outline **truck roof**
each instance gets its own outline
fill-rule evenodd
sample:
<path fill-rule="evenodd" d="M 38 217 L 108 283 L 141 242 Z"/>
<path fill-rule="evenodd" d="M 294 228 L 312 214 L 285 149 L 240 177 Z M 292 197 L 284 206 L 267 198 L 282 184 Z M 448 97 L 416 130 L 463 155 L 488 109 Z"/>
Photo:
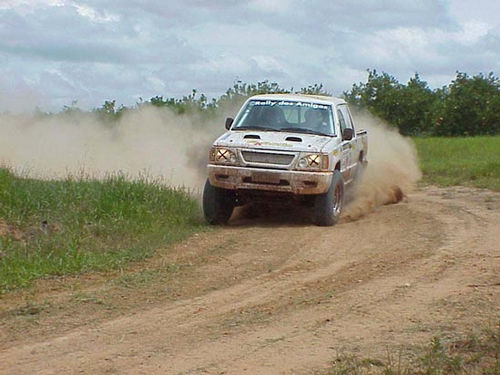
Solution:
<path fill-rule="evenodd" d="M 333 104 L 337 105 L 346 103 L 347 102 L 343 99 L 331 96 L 317 95 L 295 94 L 262 94 L 253 96 L 248 99 L 271 100 L 280 100 L 301 101 L 313 103 L 329 104 Z"/>

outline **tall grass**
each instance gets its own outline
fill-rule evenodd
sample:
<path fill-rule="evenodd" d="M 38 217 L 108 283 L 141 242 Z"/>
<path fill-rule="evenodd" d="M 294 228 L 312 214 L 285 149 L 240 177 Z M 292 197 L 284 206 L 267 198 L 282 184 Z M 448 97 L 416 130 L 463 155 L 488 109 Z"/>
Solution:
<path fill-rule="evenodd" d="M 445 186 L 458 185 L 472 186 L 500 191 L 500 136 L 485 136 L 481 137 L 449 138 L 440 137 L 424 138 L 414 138 L 418 153 L 421 168 L 423 172 L 424 182 Z"/>
<path fill-rule="evenodd" d="M 71 178 L 60 181 L 45 181 L 16 177 L 8 169 L 0 169 L 0 221 L 1 226 L 0 239 L 0 293 L 29 285 L 35 279 L 47 276 L 71 274 L 95 270 L 107 270 L 121 267 L 130 262 L 143 259 L 152 255 L 155 249 L 182 239 L 204 227 L 197 203 L 188 194 L 165 187 L 161 183 L 145 178 L 130 182 L 122 175 L 111 176 L 103 181 Z"/>

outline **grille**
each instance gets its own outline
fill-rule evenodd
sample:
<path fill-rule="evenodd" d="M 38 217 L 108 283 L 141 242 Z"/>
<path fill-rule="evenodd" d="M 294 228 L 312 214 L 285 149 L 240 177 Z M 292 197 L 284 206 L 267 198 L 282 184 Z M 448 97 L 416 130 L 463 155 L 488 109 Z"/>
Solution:
<path fill-rule="evenodd" d="M 294 154 L 286 154 L 270 153 L 260 152 L 242 151 L 242 156 L 246 162 L 257 163 L 273 164 L 278 165 L 288 165 L 292 162 L 294 158 Z"/>

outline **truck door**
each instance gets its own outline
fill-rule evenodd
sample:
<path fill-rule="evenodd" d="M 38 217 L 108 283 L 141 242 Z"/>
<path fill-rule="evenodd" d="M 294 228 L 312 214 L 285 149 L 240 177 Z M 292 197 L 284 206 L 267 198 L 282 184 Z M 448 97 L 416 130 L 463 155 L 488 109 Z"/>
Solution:
<path fill-rule="evenodd" d="M 351 178 L 351 170 L 350 166 L 352 162 L 351 159 L 351 142 L 346 140 L 342 139 L 341 148 L 341 170 L 345 182 L 349 182 Z M 341 135 L 341 138 L 344 131 L 348 126 L 344 112 L 341 110 L 342 106 L 339 106 L 337 110 L 337 115 L 339 122 Z"/>
<path fill-rule="evenodd" d="M 355 154 L 355 148 L 354 146 L 356 141 L 355 138 L 356 136 L 355 131 L 350 115 L 348 111 L 347 105 L 338 105 L 338 114 L 342 136 L 344 128 L 349 128 L 353 130 L 353 138 L 350 140 L 342 140 L 342 154 L 345 159 L 345 169 L 344 178 L 345 182 L 349 182 L 353 177 L 357 161 Z"/>

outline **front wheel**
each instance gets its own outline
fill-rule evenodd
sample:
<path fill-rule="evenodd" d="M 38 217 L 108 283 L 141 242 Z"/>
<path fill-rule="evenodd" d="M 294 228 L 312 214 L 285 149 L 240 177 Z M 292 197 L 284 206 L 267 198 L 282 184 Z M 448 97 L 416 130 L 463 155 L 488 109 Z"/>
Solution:
<path fill-rule="evenodd" d="M 324 194 L 318 195 L 315 200 L 314 209 L 314 214 L 313 219 L 315 224 L 321 226 L 331 226 L 335 224 L 339 221 L 344 201 L 344 181 L 341 173 L 336 169 L 333 174 L 332 182 L 328 191 Z"/>
<path fill-rule="evenodd" d="M 234 194 L 232 191 L 216 187 L 210 184 L 209 180 L 207 178 L 203 193 L 203 208 L 204 216 L 207 222 L 212 225 L 223 224 L 227 223 L 232 214 L 235 204 Z"/>

